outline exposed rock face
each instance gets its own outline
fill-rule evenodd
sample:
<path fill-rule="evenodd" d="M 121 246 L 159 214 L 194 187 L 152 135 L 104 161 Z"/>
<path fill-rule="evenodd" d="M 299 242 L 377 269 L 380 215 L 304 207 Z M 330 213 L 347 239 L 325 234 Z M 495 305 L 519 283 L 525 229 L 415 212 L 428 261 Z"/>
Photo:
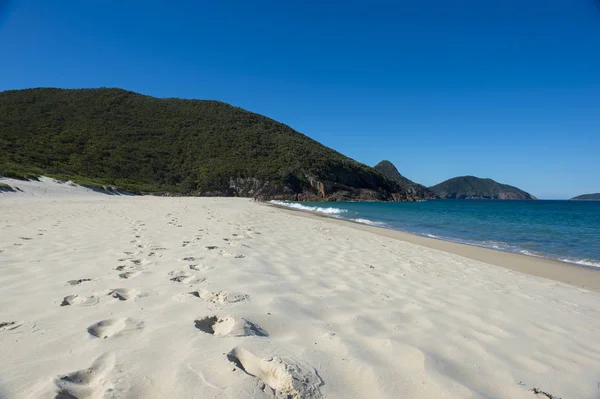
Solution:
<path fill-rule="evenodd" d="M 408 195 L 391 183 L 392 191 L 378 191 L 370 189 L 358 188 L 330 181 L 321 181 L 307 175 L 307 186 L 296 187 L 292 184 L 275 184 L 271 182 L 254 178 L 233 178 L 229 180 L 230 191 L 224 192 L 218 191 L 197 193 L 197 195 L 210 196 L 229 196 L 256 197 L 265 200 L 324 201 L 349 201 L 353 200 L 376 201 L 407 201 L 411 200 Z"/>
<path fill-rule="evenodd" d="M 536 200 L 537 198 L 530 194 L 513 186 L 499 183 L 491 179 L 484 179 L 471 176 L 463 176 L 450 179 L 428 188 L 441 198 L 454 199 L 482 199 L 505 200 Z"/>
<path fill-rule="evenodd" d="M 595 193 L 591 194 L 586 194 L 578 196 L 571 198 L 571 200 L 590 200 L 592 201 L 596 200 L 600 200 L 600 193 Z"/>
<path fill-rule="evenodd" d="M 16 190 L 12 187 L 6 184 L 0 183 L 0 193 L 3 192 L 15 192 Z"/>
<path fill-rule="evenodd" d="M 325 198 L 326 194 L 325 193 L 325 187 L 322 182 L 321 182 L 317 180 L 311 176 L 306 176 L 311 186 L 312 187 L 316 189 L 319 196 L 320 194 L 321 198 Z"/>
<path fill-rule="evenodd" d="M 391 162 L 386 160 L 383 160 L 377 164 L 374 168 L 386 177 L 386 178 L 395 182 L 406 192 L 407 196 L 410 200 L 431 199 L 436 197 L 435 194 L 426 187 L 412 181 L 403 176 Z"/>

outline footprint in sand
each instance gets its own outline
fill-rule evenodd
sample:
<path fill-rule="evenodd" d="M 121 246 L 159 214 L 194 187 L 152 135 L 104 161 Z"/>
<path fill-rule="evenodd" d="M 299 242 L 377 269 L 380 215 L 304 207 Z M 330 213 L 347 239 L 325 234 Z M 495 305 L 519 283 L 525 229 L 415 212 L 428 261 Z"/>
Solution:
<path fill-rule="evenodd" d="M 115 357 L 113 353 L 109 353 L 101 356 L 95 360 L 89 368 L 81 370 L 62 376 L 55 378 L 55 384 L 58 389 L 55 399 L 68 399 L 105 397 L 106 388 L 105 388 L 107 376 L 113 368 L 115 363 Z"/>
<path fill-rule="evenodd" d="M 103 320 L 92 325 L 87 328 L 88 333 L 98 338 L 105 339 L 112 337 L 118 334 L 122 335 L 126 333 L 141 329 L 144 325 L 143 321 L 136 321 L 132 319 L 116 318 Z"/>
<path fill-rule="evenodd" d="M 139 271 L 127 271 L 129 272 L 120 273 L 119 276 L 120 278 L 125 279 L 130 279 L 135 277 L 141 274 L 141 272 Z"/>
<path fill-rule="evenodd" d="M 221 291 L 216 292 L 212 291 L 205 291 L 199 295 L 204 300 L 216 304 L 227 304 L 240 302 L 249 300 L 249 295 L 242 293 L 232 293 Z"/>
<path fill-rule="evenodd" d="M 84 282 L 88 282 L 92 280 L 88 278 L 83 278 L 85 279 L 81 279 L 71 280 L 67 281 L 67 284 L 73 286 L 78 285 Z"/>
<path fill-rule="evenodd" d="M 189 302 L 201 300 L 200 293 L 197 291 L 191 291 L 193 292 L 183 293 L 177 294 L 172 297 L 173 300 L 180 303 L 187 303 Z"/>
<path fill-rule="evenodd" d="M 60 306 L 80 306 L 82 307 L 87 306 L 91 306 L 95 305 L 99 303 L 99 298 L 95 296 L 68 295 L 64 297 L 62 302 L 61 302 Z"/>
<path fill-rule="evenodd" d="M 127 263 L 131 265 L 136 265 L 136 266 L 141 264 L 141 260 L 140 259 L 128 258 L 122 258 L 117 260 L 120 262 L 124 262 Z"/>
<path fill-rule="evenodd" d="M 216 316 L 209 316 L 194 321 L 195 327 L 205 333 L 221 337 L 230 336 L 238 337 L 241 336 L 261 336 L 265 337 L 269 334 L 256 324 L 244 318 L 235 318 L 231 317 L 219 318 Z"/>
<path fill-rule="evenodd" d="M 214 268 L 213 266 L 208 266 L 201 264 L 195 264 L 193 265 L 189 265 L 189 267 L 191 270 L 198 271 L 205 271 L 210 270 Z"/>
<path fill-rule="evenodd" d="M 136 289 L 118 288 L 116 289 L 111 289 L 108 295 L 112 297 L 121 301 L 126 301 L 131 299 L 135 299 L 141 296 L 141 292 Z"/>
<path fill-rule="evenodd" d="M 23 323 L 22 321 L 7 321 L 5 322 L 0 322 L 0 332 L 3 331 L 7 331 L 14 330 L 20 327 Z"/>
<path fill-rule="evenodd" d="M 171 276 L 170 281 L 187 284 L 194 284 L 201 283 L 207 279 L 203 277 L 197 277 L 196 275 L 183 271 L 175 272 L 177 271 L 172 271 L 168 274 Z"/>
<path fill-rule="evenodd" d="M 133 265 L 120 265 L 115 268 L 116 271 L 122 271 L 134 273 L 136 272 L 140 272 L 144 269 L 140 267 Z"/>
<path fill-rule="evenodd" d="M 87 332 L 92 335 L 102 339 L 106 339 L 118 333 L 126 327 L 125 319 L 116 319 L 109 319 L 98 322 L 88 327 Z"/>
<path fill-rule="evenodd" d="M 238 259 L 244 258 L 245 256 L 246 255 L 232 253 L 227 251 L 221 250 L 218 254 L 224 257 L 228 257 Z"/>
<path fill-rule="evenodd" d="M 318 399 L 322 398 L 319 387 L 324 384 L 314 368 L 307 364 L 291 357 L 263 356 L 256 355 L 257 352 L 248 350 L 242 347 L 236 347 L 227 354 L 228 360 L 247 374 L 257 379 L 258 387 L 276 397 L 285 397 L 313 399 Z"/>

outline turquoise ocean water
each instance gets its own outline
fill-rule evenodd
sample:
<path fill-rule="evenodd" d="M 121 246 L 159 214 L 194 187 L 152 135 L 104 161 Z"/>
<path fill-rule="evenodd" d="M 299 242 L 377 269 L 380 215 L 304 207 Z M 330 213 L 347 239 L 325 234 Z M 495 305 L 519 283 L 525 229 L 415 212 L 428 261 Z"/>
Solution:
<path fill-rule="evenodd" d="M 488 201 L 466 200 L 433 200 L 422 202 L 403 203 L 371 202 L 301 203 L 273 201 L 278 204 L 355 221 L 361 223 L 400 230 L 434 238 L 563 261 L 589 267 L 600 268 L 600 201 Z"/>

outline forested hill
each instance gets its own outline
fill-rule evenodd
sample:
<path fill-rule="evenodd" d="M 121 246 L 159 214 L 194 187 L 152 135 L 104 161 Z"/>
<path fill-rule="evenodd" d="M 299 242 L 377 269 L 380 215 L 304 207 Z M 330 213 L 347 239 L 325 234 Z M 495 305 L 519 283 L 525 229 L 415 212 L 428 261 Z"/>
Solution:
<path fill-rule="evenodd" d="M 426 187 L 414 182 L 403 176 L 391 162 L 386 160 L 383 160 L 373 167 L 387 178 L 395 182 L 412 197 L 416 199 L 426 199 L 435 198 L 435 194 Z"/>
<path fill-rule="evenodd" d="M 488 178 L 485 179 L 472 176 L 463 176 L 450 179 L 428 188 L 441 198 L 466 199 L 490 199 L 513 200 L 533 200 L 537 199 L 532 195 L 524 191 L 512 186 L 500 183 Z"/>
<path fill-rule="evenodd" d="M 0 92 L 0 175 L 16 177 L 51 176 L 91 185 L 110 185 L 138 192 L 171 193 L 193 195 L 252 196 L 286 199 L 330 199 L 407 200 L 407 194 L 403 189 L 370 167 L 355 161 L 274 120 L 221 102 L 200 100 L 160 99 L 119 89 L 79 89 L 73 90 L 42 88 Z"/>
<path fill-rule="evenodd" d="M 600 193 L 594 193 L 592 194 L 586 194 L 578 196 L 571 198 L 571 200 L 600 200 Z"/>

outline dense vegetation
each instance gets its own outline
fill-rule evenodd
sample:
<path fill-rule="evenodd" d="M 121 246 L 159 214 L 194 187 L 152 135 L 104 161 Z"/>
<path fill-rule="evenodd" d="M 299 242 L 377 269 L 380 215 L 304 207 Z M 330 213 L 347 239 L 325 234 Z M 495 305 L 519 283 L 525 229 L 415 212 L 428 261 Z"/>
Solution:
<path fill-rule="evenodd" d="M 600 193 L 594 193 L 592 194 L 586 194 L 578 196 L 571 198 L 571 200 L 600 200 Z"/>
<path fill-rule="evenodd" d="M 383 160 L 377 164 L 374 168 L 381 173 L 387 178 L 395 182 L 408 193 L 408 195 L 413 197 L 416 199 L 435 198 L 435 194 L 426 187 L 414 182 L 403 176 L 391 162 L 386 160 Z"/>
<path fill-rule="evenodd" d="M 88 185 L 108 185 L 139 192 L 163 192 L 200 195 L 258 195 L 269 198 L 328 199 L 358 198 L 388 200 L 406 200 L 406 192 L 373 169 L 324 146 L 287 126 L 260 115 L 218 101 L 159 99 L 119 89 L 29 89 L 0 92 L 0 175 L 19 178 L 33 178 L 42 174 Z"/>
<path fill-rule="evenodd" d="M 530 194 L 515 187 L 508 185 L 499 183 L 489 178 L 485 179 L 479 178 L 472 176 L 463 176 L 450 179 L 428 188 L 441 198 L 468 199 L 499 199 L 522 200 L 531 200 L 536 198 Z"/>

